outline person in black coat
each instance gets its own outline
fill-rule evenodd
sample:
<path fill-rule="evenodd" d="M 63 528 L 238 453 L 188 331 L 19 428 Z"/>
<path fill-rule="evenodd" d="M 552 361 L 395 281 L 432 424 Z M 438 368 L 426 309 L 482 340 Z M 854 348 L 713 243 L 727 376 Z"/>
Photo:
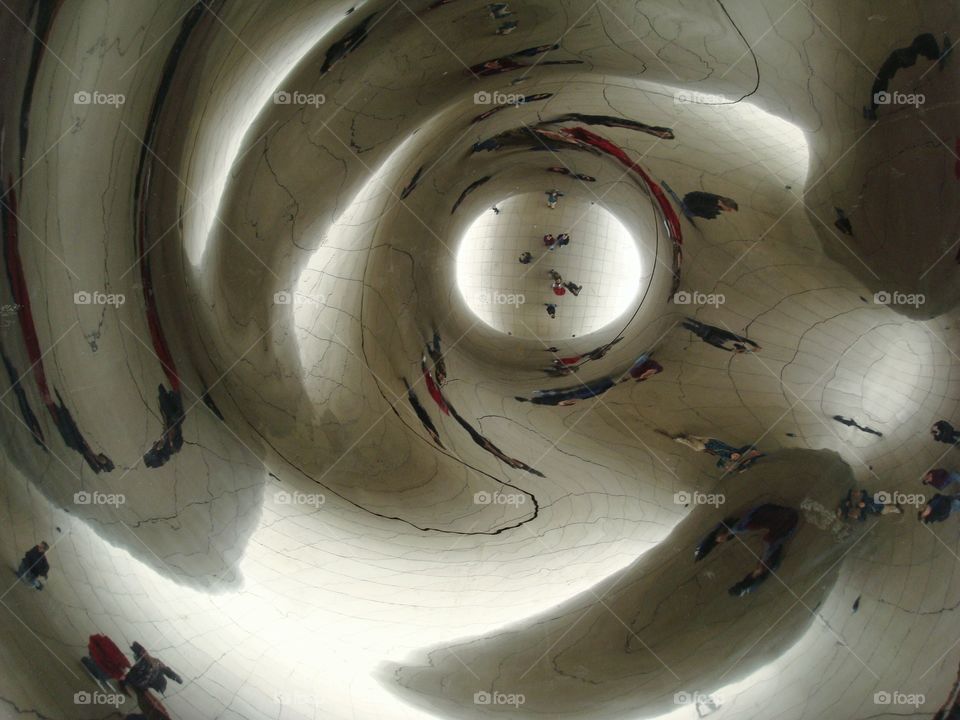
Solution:
<path fill-rule="evenodd" d="M 918 520 L 926 525 L 935 522 L 941 522 L 947 519 L 953 510 L 960 509 L 960 497 L 956 496 L 948 496 L 940 494 L 936 494 L 931 498 L 923 509 L 918 512 Z"/>
<path fill-rule="evenodd" d="M 21 579 L 30 584 L 38 590 L 43 590 L 43 585 L 39 580 L 40 577 L 47 579 L 50 568 L 49 563 L 45 556 L 46 551 L 49 550 L 49 544 L 43 541 L 27 551 L 17 570 L 17 574 Z"/>
<path fill-rule="evenodd" d="M 762 531 L 764 547 L 758 565 L 739 582 L 729 588 L 728 593 L 733 596 L 740 597 L 752 591 L 776 571 L 782 560 L 784 545 L 795 533 L 799 524 L 799 514 L 796 509 L 769 503 L 765 503 L 750 509 L 742 519 L 734 517 L 726 518 L 720 523 L 700 542 L 695 550 L 695 561 L 700 561 L 718 545 L 726 542 L 738 535 L 749 532 Z"/>
<path fill-rule="evenodd" d="M 707 219 L 715 219 L 723 212 L 733 212 L 738 211 L 738 204 L 733 199 L 708 192 L 696 191 L 685 194 L 682 203 L 682 208 L 686 214 Z"/>
<path fill-rule="evenodd" d="M 945 420 L 935 422 L 931 429 L 931 434 L 936 441 L 948 444 L 956 444 L 960 443 L 960 431 L 957 431 L 950 423 Z"/>
<path fill-rule="evenodd" d="M 156 468 L 163 466 L 171 457 L 182 449 L 183 444 L 182 427 L 185 416 L 181 394 L 177 389 L 167 391 L 163 384 L 158 384 L 158 401 L 164 424 L 164 430 L 160 437 L 143 456 L 144 462 L 147 467 Z"/>
<path fill-rule="evenodd" d="M 739 353 L 760 351 L 761 347 L 753 341 L 722 328 L 703 323 L 693 318 L 688 318 L 681 324 L 684 328 L 689 330 L 705 342 L 715 347 L 730 352 Z"/>
<path fill-rule="evenodd" d="M 924 33 L 915 37 L 910 46 L 894 49 L 884 62 L 877 74 L 871 90 L 870 104 L 864 108 L 864 115 L 867 119 L 875 120 L 880 98 L 887 90 L 889 82 L 900 69 L 912 67 L 920 56 L 932 61 L 938 61 L 941 57 L 941 50 L 935 37 L 930 33 Z"/>
<path fill-rule="evenodd" d="M 138 691 L 145 691 L 151 689 L 163 694 L 167 686 L 167 677 L 180 684 L 184 682 L 179 675 L 157 658 L 150 655 L 140 643 L 135 642 L 130 646 L 136 660 L 121 682 L 121 688 L 129 686 Z"/>

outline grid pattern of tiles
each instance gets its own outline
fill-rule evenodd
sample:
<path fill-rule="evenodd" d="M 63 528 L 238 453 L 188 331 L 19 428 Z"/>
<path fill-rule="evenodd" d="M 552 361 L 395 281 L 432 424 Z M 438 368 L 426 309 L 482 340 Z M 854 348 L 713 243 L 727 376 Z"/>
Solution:
<path fill-rule="evenodd" d="M 467 305 L 483 322 L 504 333 L 523 338 L 548 340 L 584 335 L 604 327 L 623 313 L 637 299 L 641 274 L 641 262 L 634 238 L 617 218 L 601 206 L 583 200 L 561 197 L 555 209 L 548 208 L 546 194 L 530 193 L 511 198 L 498 205 L 499 214 L 492 209 L 483 213 L 467 231 L 458 252 L 457 275 L 459 288 Z M 555 270 L 567 281 L 583 286 L 578 297 L 569 293 L 557 297 L 552 290 L 549 270 Z M 556 236 L 564 232 L 570 234 L 571 242 L 564 247 L 548 250 L 541 239 L 547 232 Z M 534 256 L 530 264 L 521 264 L 518 259 L 525 250 Z M 546 303 L 556 304 L 556 318 L 552 320 L 546 312 Z"/>

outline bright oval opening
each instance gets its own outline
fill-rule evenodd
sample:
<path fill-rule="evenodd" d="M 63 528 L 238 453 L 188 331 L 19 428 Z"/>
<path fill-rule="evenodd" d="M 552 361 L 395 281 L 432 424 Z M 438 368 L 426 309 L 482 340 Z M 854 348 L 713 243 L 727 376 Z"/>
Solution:
<path fill-rule="evenodd" d="M 480 215 L 465 233 L 457 255 L 457 284 L 465 303 L 482 322 L 498 331 L 523 339 L 549 340 L 581 336 L 601 329 L 622 315 L 638 297 L 643 267 L 634 237 L 618 218 L 600 205 L 587 201 L 560 197 L 555 208 L 549 208 L 547 194 L 532 193 L 513 197 Z M 561 246 L 558 240 L 549 249 L 542 237 L 551 233 L 556 239 L 563 233 L 570 235 L 569 243 Z M 557 289 L 551 271 L 558 273 L 561 285 Z M 527 251 L 531 257 L 526 264 L 518 259 Z M 555 305 L 555 318 L 549 315 L 547 305 Z"/>

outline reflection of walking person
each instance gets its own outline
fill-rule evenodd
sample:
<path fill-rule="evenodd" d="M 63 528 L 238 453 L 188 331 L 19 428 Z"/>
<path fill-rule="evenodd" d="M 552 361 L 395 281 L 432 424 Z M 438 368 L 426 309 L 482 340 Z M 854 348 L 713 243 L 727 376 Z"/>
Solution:
<path fill-rule="evenodd" d="M 425 384 L 430 395 L 443 413 L 449 415 L 449 411 L 440 389 L 434 380 L 428 368 L 425 357 L 421 357 L 421 369 Z"/>
<path fill-rule="evenodd" d="M 877 500 L 866 490 L 862 488 L 859 492 L 851 489 L 838 508 L 837 512 L 838 518 L 842 520 L 846 519 L 857 520 L 863 522 L 869 515 L 876 514 L 884 515 L 889 514 L 899 514 L 903 512 L 895 503 L 882 503 Z"/>
<path fill-rule="evenodd" d="M 561 197 L 565 194 L 555 189 L 550 191 L 546 191 L 545 193 L 547 196 L 547 206 L 552 209 L 556 208 L 560 197 Z"/>
<path fill-rule="evenodd" d="M 601 395 L 616 385 L 616 381 L 609 377 L 603 377 L 588 383 L 582 383 L 576 387 L 551 390 L 536 390 L 530 399 L 516 395 L 515 399 L 520 402 L 530 402 L 537 405 L 560 406 L 567 406 L 575 404 L 579 400 L 589 399 Z"/>
<path fill-rule="evenodd" d="M 438 333 L 434 331 L 431 343 L 427 343 L 426 347 L 429 355 L 434 365 L 434 376 L 438 386 L 443 386 L 446 381 L 446 366 L 441 347 L 441 339 Z"/>
<path fill-rule="evenodd" d="M 956 444 L 960 443 L 960 431 L 955 430 L 953 426 L 946 420 L 941 420 L 934 423 L 931 429 L 931 434 L 936 441 L 948 444 Z"/>
<path fill-rule="evenodd" d="M 834 415 L 832 419 L 849 427 L 854 427 L 862 432 L 882 437 L 883 433 L 867 426 L 863 426 L 858 423 L 852 418 L 848 418 L 838 415 Z"/>
<path fill-rule="evenodd" d="M 49 548 L 48 542 L 43 541 L 26 552 L 16 572 L 20 579 L 38 590 L 43 590 L 43 585 L 39 580 L 40 576 L 47 580 L 50 567 L 45 555 Z"/>
<path fill-rule="evenodd" d="M 671 128 L 659 126 L 651 126 L 635 120 L 604 115 L 596 115 L 576 113 L 569 113 L 547 121 L 552 123 L 573 122 L 580 122 L 593 125 L 600 125 L 615 128 L 623 128 L 640 131 L 662 139 L 674 139 L 675 135 Z"/>
<path fill-rule="evenodd" d="M 932 719 L 933 720 L 955 720 L 960 717 L 960 670 L 957 677 L 946 699 Z"/>
<path fill-rule="evenodd" d="M 88 637 L 88 656 L 80 659 L 102 687 L 106 680 L 112 679 L 118 681 L 122 679 L 131 666 L 130 662 L 112 639 L 108 636 L 101 634 L 93 634 Z"/>
<path fill-rule="evenodd" d="M 546 247 L 552 250 L 554 247 L 556 241 L 554 236 L 551 234 L 547 234 L 543 236 L 543 242 Z"/>
<path fill-rule="evenodd" d="M 506 455 L 500 448 L 495 445 L 472 426 L 461 416 L 460 416 L 452 405 L 448 405 L 452 415 L 457 422 L 468 432 L 475 444 L 496 457 L 500 460 L 517 469 L 521 469 L 540 477 L 545 477 L 544 474 L 528 465 L 524 462 Z"/>
<path fill-rule="evenodd" d="M 717 467 L 729 472 L 743 472 L 751 466 L 764 455 L 751 445 L 746 445 L 738 448 L 730 445 L 718 439 L 700 436 L 681 434 L 675 436 L 658 429 L 658 432 L 698 452 L 703 452 L 718 457 Z"/>
<path fill-rule="evenodd" d="M 403 381 L 408 393 L 408 399 L 415 413 L 425 429 L 437 445 L 442 448 L 444 447 L 440 439 L 438 431 L 429 415 L 410 386 L 404 376 Z"/>
<path fill-rule="evenodd" d="M 570 291 L 573 296 L 577 297 L 582 289 L 582 286 L 577 285 L 572 282 L 567 282 L 563 284 L 566 289 Z"/>
<path fill-rule="evenodd" d="M 661 364 L 651 358 L 649 353 L 645 353 L 638 358 L 619 382 L 625 382 L 631 379 L 637 382 L 642 382 L 655 375 L 662 372 L 663 368 Z"/>
<path fill-rule="evenodd" d="M 864 117 L 870 120 L 876 120 L 876 113 L 878 106 L 887 90 L 889 82 L 900 69 L 912 67 L 920 56 L 935 61 L 941 59 L 941 51 L 936 39 L 931 33 L 924 33 L 915 37 L 910 46 L 893 50 L 881 67 L 871 89 L 870 104 L 863 109 Z M 944 56 L 950 48 L 944 47 Z"/>
<path fill-rule="evenodd" d="M 546 312 L 550 317 L 551 319 L 555 319 L 556 315 L 556 305 L 552 303 L 545 303 Z"/>
<path fill-rule="evenodd" d="M 156 468 L 163 466 L 171 457 L 182 449 L 183 444 L 182 427 L 185 417 L 182 399 L 179 390 L 167 391 L 162 384 L 158 384 L 158 402 L 164 422 L 164 430 L 159 439 L 155 441 L 143 457 L 144 462 L 147 467 Z"/>
<path fill-rule="evenodd" d="M 529 251 L 525 251 L 520 255 L 518 259 L 521 264 L 528 264 L 532 262 L 532 255 Z"/>
<path fill-rule="evenodd" d="M 583 182 L 593 182 L 597 181 L 595 177 L 583 174 L 571 172 L 568 168 L 556 166 L 547 168 L 547 171 L 570 176 L 574 177 Z"/>
<path fill-rule="evenodd" d="M 716 545 L 725 543 L 737 535 L 753 531 L 765 531 L 763 537 L 764 548 L 757 567 L 729 589 L 729 594 L 740 597 L 752 591 L 780 566 L 782 559 L 784 545 L 795 532 L 799 523 L 799 514 L 795 509 L 773 504 L 763 504 L 750 509 L 742 519 L 726 518 L 713 529 L 701 542 L 695 550 L 695 561 L 700 561 L 713 550 Z"/>
<path fill-rule="evenodd" d="M 928 502 L 925 507 L 918 512 L 918 520 L 926 524 L 943 521 L 947 519 L 951 513 L 960 510 L 960 496 L 950 495 L 935 494 Z"/>
<path fill-rule="evenodd" d="M 136 692 L 138 707 L 141 712 L 135 715 L 131 715 L 127 716 L 127 720 L 169 720 L 173 720 L 169 712 L 158 698 L 150 692 L 146 690 L 137 690 Z"/>
<path fill-rule="evenodd" d="M 715 219 L 723 212 L 733 212 L 738 211 L 738 204 L 733 199 L 707 192 L 695 191 L 686 194 L 683 199 L 681 209 L 687 214 L 707 219 Z"/>
<path fill-rule="evenodd" d="M 555 283 L 562 283 L 563 279 L 561 275 L 554 269 L 550 269 L 547 273 Z"/>
<path fill-rule="evenodd" d="M 153 690 L 164 694 L 167 687 L 167 678 L 172 679 L 179 684 L 183 684 L 182 678 L 160 660 L 150 655 L 140 643 L 135 642 L 130 646 L 136 661 L 127 673 L 121 683 L 121 687 L 129 686 L 139 691 Z"/>
<path fill-rule="evenodd" d="M 834 223 L 836 228 L 846 235 L 853 237 L 853 230 L 852 225 L 844 210 L 838 207 L 835 207 L 836 219 Z"/>
<path fill-rule="evenodd" d="M 951 472 L 944 468 L 936 468 L 928 471 L 922 479 L 922 483 L 935 488 L 939 491 L 952 490 L 951 494 L 955 494 L 960 488 L 960 473 L 956 472 Z"/>
<path fill-rule="evenodd" d="M 734 353 L 755 352 L 762 349 L 758 344 L 749 339 L 718 327 L 706 324 L 692 318 L 688 318 L 681 324 L 705 342 L 715 347 Z"/>

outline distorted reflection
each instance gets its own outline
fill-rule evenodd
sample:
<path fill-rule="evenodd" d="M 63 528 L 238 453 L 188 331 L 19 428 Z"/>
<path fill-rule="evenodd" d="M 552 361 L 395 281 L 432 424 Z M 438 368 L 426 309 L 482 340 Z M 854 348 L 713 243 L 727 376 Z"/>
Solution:
<path fill-rule="evenodd" d="M 694 720 L 960 718 L 957 574 L 960 503 L 960 137 L 958 126 L 960 3 L 836 0 L 737 2 L 406 0 L 351 3 L 278 0 L 6 0 L 0 10 L 4 65 L 0 111 L 0 481 L 8 586 L 0 591 L 0 704 L 10 716 L 70 720 L 490 720 Z"/>

